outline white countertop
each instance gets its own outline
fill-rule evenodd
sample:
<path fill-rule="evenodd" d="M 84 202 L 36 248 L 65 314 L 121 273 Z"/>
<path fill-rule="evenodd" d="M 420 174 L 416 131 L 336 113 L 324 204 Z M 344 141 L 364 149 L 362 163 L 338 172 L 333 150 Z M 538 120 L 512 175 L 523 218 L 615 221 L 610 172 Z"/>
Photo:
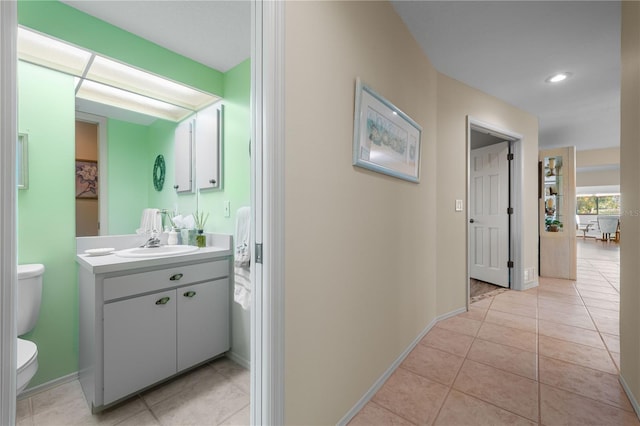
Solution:
<path fill-rule="evenodd" d="M 220 258 L 232 255 L 231 249 L 224 247 L 203 247 L 197 251 L 183 254 L 161 257 L 137 258 L 127 258 L 118 256 L 115 254 L 96 256 L 85 254 L 77 254 L 76 260 L 80 266 L 88 270 L 94 274 L 101 274 L 114 272 L 127 271 L 151 267 L 165 266 L 169 266 L 173 264 L 188 262 L 195 262 L 210 259 Z"/>

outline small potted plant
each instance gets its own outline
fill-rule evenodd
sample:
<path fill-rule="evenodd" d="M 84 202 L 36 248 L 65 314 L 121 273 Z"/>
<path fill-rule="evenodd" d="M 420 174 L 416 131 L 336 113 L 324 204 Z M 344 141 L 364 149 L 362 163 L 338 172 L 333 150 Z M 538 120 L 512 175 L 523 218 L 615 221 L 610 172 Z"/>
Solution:
<path fill-rule="evenodd" d="M 204 227 L 208 218 L 209 214 L 208 212 L 205 217 L 204 211 L 199 213 L 197 211 L 194 215 L 194 220 L 197 232 L 196 241 L 198 247 L 206 247 L 206 237 L 204 234 Z"/>
<path fill-rule="evenodd" d="M 558 220 L 554 220 L 550 218 L 545 219 L 546 229 L 549 232 L 558 232 L 563 226 L 562 222 Z"/>

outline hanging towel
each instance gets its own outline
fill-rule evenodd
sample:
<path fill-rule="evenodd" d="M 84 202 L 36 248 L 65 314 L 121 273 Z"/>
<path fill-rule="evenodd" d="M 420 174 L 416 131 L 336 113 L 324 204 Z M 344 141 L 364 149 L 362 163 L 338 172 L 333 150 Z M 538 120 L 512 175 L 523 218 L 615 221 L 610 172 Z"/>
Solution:
<path fill-rule="evenodd" d="M 234 266 L 234 301 L 239 304 L 245 310 L 249 309 L 251 302 L 250 256 L 251 258 L 250 245 L 250 207 L 242 207 L 237 211 L 236 218 L 235 248 L 234 253 L 235 257 Z"/>
<path fill-rule="evenodd" d="M 147 208 L 143 210 L 140 226 L 136 231 L 137 234 L 142 235 L 150 235 L 152 231 L 158 232 L 159 233 L 163 231 L 162 226 L 162 217 L 160 213 L 159 209 Z"/>
<path fill-rule="evenodd" d="M 237 212 L 236 216 L 235 255 L 235 265 L 249 267 L 251 255 L 250 248 L 250 207 L 241 207 Z"/>

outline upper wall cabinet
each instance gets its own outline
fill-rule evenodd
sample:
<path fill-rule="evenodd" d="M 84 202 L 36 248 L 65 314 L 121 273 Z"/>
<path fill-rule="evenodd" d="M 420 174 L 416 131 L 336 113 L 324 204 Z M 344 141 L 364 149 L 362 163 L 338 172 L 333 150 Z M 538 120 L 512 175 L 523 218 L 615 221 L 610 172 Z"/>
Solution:
<path fill-rule="evenodd" d="M 190 193 L 194 191 L 193 180 L 193 129 L 195 124 L 195 120 L 191 118 L 180 123 L 175 129 L 174 148 L 175 170 L 175 176 L 174 189 L 179 193 Z"/>
<path fill-rule="evenodd" d="M 201 190 L 222 188 L 221 181 L 222 176 L 221 169 L 222 138 L 223 132 L 223 104 L 219 102 L 202 110 L 197 113 L 196 127 L 195 135 L 196 153 L 196 175 L 197 187 Z"/>
<path fill-rule="evenodd" d="M 219 102 L 200 111 L 195 115 L 180 123 L 175 131 L 175 180 L 174 189 L 179 193 L 192 193 L 197 189 L 201 190 L 216 189 L 222 188 L 221 160 L 222 156 L 223 116 L 223 104 Z"/>

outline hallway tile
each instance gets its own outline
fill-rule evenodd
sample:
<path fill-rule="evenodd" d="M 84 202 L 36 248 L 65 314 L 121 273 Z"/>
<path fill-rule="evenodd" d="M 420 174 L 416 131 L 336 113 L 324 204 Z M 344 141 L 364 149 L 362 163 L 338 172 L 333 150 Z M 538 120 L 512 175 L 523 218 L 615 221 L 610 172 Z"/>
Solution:
<path fill-rule="evenodd" d="M 420 344 L 435 348 L 456 355 L 465 357 L 474 339 L 472 336 L 465 335 L 441 328 L 435 327 L 420 341 Z"/>
<path fill-rule="evenodd" d="M 373 402 L 369 402 L 348 424 L 350 426 L 366 426 L 377 425 L 400 426 L 412 426 L 414 424 Z"/>
<path fill-rule="evenodd" d="M 589 399 L 573 393 L 545 385 L 540 385 L 541 399 L 541 420 L 544 425 L 562 425 L 567 424 L 600 426 L 605 425 L 640 425 L 640 423 L 634 413 L 619 409 L 607 404 Z"/>
<path fill-rule="evenodd" d="M 598 292 L 583 290 L 579 290 L 580 295 L 584 298 L 588 298 L 602 300 L 615 302 L 619 302 L 619 294 L 610 294 Z"/>
<path fill-rule="evenodd" d="M 489 308 L 490 312 L 492 310 L 499 311 L 516 315 L 526 316 L 532 318 L 537 318 L 537 307 L 535 306 L 519 304 L 511 302 L 494 301 Z"/>
<path fill-rule="evenodd" d="M 467 356 L 468 359 L 488 365 L 499 369 L 535 380 L 537 379 L 537 357 L 536 353 L 522 350 L 514 347 L 499 344 L 483 340 L 477 338 L 474 342 Z"/>
<path fill-rule="evenodd" d="M 538 387 L 535 381 L 482 364 L 466 359 L 454 384 L 453 388 L 534 421 L 538 420 Z"/>
<path fill-rule="evenodd" d="M 400 366 L 414 373 L 426 378 L 445 385 L 451 385 L 457 374 L 464 360 L 464 358 L 422 345 L 417 345 Z"/>
<path fill-rule="evenodd" d="M 585 297 L 583 297 L 584 304 L 588 307 L 594 307 L 611 310 L 619 311 L 619 302 L 615 301 L 603 300 Z"/>
<path fill-rule="evenodd" d="M 571 342 L 603 349 L 605 349 L 605 347 L 599 333 L 596 331 L 557 323 L 544 320 L 539 320 L 538 325 L 538 331 L 540 335 L 546 336 Z"/>
<path fill-rule="evenodd" d="M 593 321 L 600 333 L 605 333 L 607 334 L 619 336 L 619 319 L 605 317 L 592 314 Z"/>
<path fill-rule="evenodd" d="M 541 356 L 539 358 L 539 381 L 543 383 L 612 405 L 614 405 L 627 411 L 632 411 L 631 405 L 618 380 L 617 375 L 607 373 L 600 371 Z"/>
<path fill-rule="evenodd" d="M 519 315 L 510 314 L 508 313 L 495 310 L 489 310 L 484 320 L 485 322 L 502 325 L 508 325 L 509 327 L 531 332 L 535 333 L 537 328 L 536 319 Z"/>
<path fill-rule="evenodd" d="M 432 423 L 448 392 L 448 387 L 425 378 L 399 367 L 391 376 L 378 392 L 373 396 L 373 402 L 414 423 L 419 425 Z"/>
<path fill-rule="evenodd" d="M 539 355 L 572 363 L 613 374 L 617 374 L 617 369 L 611 359 L 607 350 L 592 347 L 556 339 L 544 336 L 539 336 Z"/>
<path fill-rule="evenodd" d="M 436 327 L 439 328 L 459 333 L 471 336 L 475 336 L 477 333 L 482 323 L 481 321 L 463 318 L 459 318 L 458 316 L 454 316 L 456 317 L 449 318 L 436 324 Z"/>
<path fill-rule="evenodd" d="M 504 345 L 510 346 L 531 352 L 537 352 L 536 343 L 536 335 L 537 334 L 500 325 L 484 322 L 477 337 L 481 339 Z"/>
<path fill-rule="evenodd" d="M 593 330 L 596 329 L 590 316 L 586 311 L 582 312 L 578 311 L 568 312 L 545 308 L 540 308 L 540 319 L 552 322 Z"/>
<path fill-rule="evenodd" d="M 435 423 L 436 426 L 468 425 L 519 426 L 528 426 L 537 424 L 524 418 L 476 398 L 464 394 L 453 389 L 448 396 Z M 384 423 L 376 423 L 381 425 Z"/>
<path fill-rule="evenodd" d="M 611 335 L 603 333 L 601 335 L 609 351 L 619 353 L 620 351 L 620 337 L 616 335 Z"/>

